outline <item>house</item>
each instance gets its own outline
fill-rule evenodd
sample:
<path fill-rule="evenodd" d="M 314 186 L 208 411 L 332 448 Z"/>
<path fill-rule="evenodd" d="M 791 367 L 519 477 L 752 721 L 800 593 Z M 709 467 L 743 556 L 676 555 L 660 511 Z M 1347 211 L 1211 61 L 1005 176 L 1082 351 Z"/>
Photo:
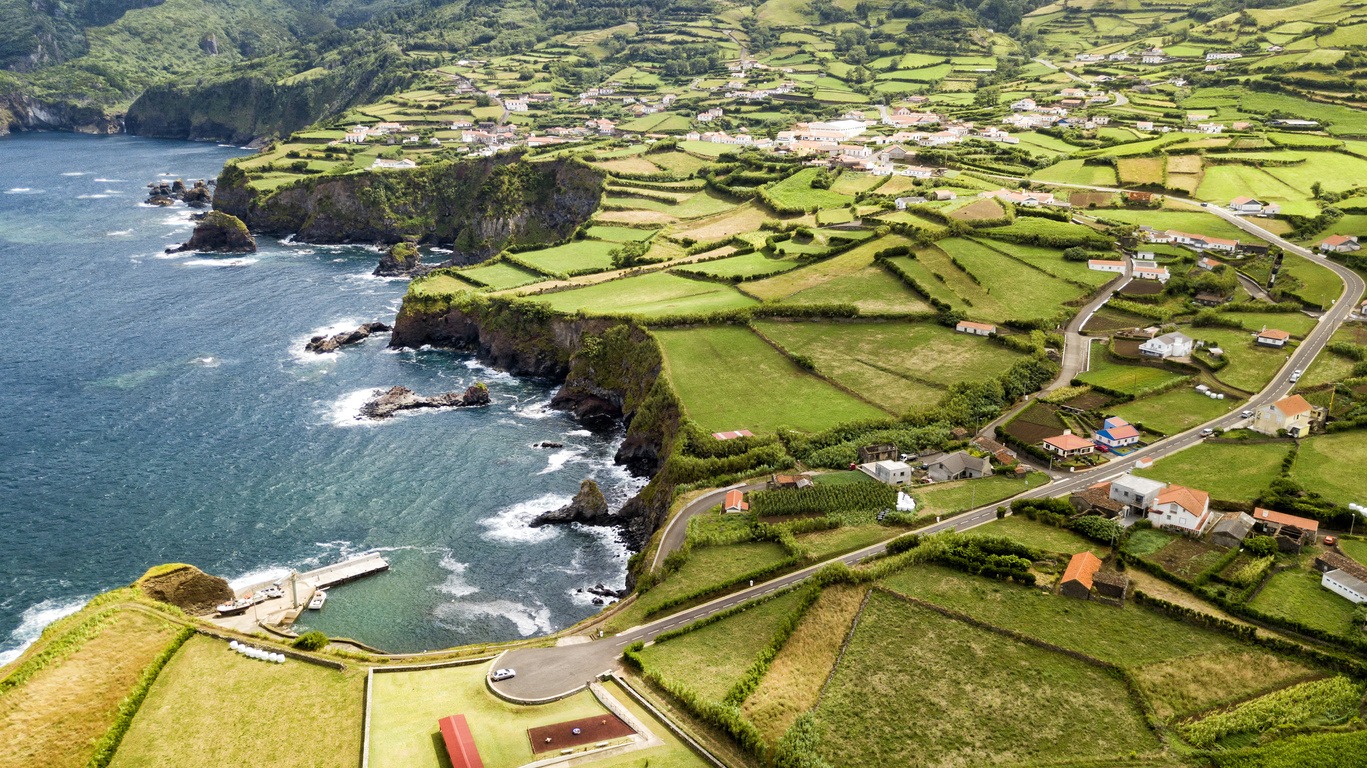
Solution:
<path fill-rule="evenodd" d="M 1284 347 L 1290 339 L 1290 333 L 1277 329 L 1264 329 L 1257 334 L 1255 341 L 1258 345 L 1280 348 Z"/>
<path fill-rule="evenodd" d="M 1071 495 L 1069 500 L 1073 507 L 1081 514 L 1096 514 L 1110 519 L 1122 515 L 1125 511 L 1126 505 L 1110 498 L 1111 483 L 1103 481 Z"/>
<path fill-rule="evenodd" d="M 1187 357 L 1191 354 L 1194 344 L 1191 338 L 1179 332 L 1173 332 L 1149 339 L 1139 345 L 1140 354 L 1163 359 Z"/>
<path fill-rule="evenodd" d="M 503 101 L 504 109 L 510 112 L 524 113 L 528 111 L 528 102 L 523 99 L 511 99 Z"/>
<path fill-rule="evenodd" d="M 1334 570 L 1323 573 L 1321 582 L 1322 586 L 1356 604 L 1367 602 L 1367 581 L 1343 570 Z"/>
<path fill-rule="evenodd" d="M 1152 132 L 1154 129 L 1154 123 L 1151 121 L 1137 121 L 1135 125 L 1136 129 L 1143 132 Z"/>
<path fill-rule="evenodd" d="M 1241 546 L 1244 540 L 1252 530 L 1255 522 L 1253 518 L 1247 514 L 1242 512 L 1232 516 L 1227 516 L 1214 526 L 1210 539 L 1211 543 L 1224 548 L 1233 548 Z"/>
<path fill-rule="evenodd" d="M 1172 484 L 1164 488 L 1149 511 L 1148 518 L 1156 527 L 1176 529 L 1190 534 L 1199 535 L 1203 533 L 1211 520 L 1209 505 L 1210 498 L 1208 493 L 1183 486 Z"/>
<path fill-rule="evenodd" d="M 1024 112 L 1031 111 L 1037 108 L 1037 103 L 1032 98 L 1024 98 L 1010 104 L 1013 111 Z"/>
<path fill-rule="evenodd" d="M 358 128 L 346 132 L 343 138 L 344 143 L 360 144 L 365 143 L 370 134 L 369 130 Z"/>
<path fill-rule="evenodd" d="M 858 449 L 858 459 L 861 464 L 884 461 L 897 460 L 899 455 L 898 447 L 894 444 L 887 443 L 864 446 Z"/>
<path fill-rule="evenodd" d="M 991 336 L 997 333 L 997 329 L 995 325 L 964 320 L 957 323 L 955 330 L 958 332 L 982 336 Z"/>
<path fill-rule="evenodd" d="M 725 513 L 736 513 L 747 512 L 749 509 L 749 504 L 744 500 L 742 491 L 738 490 L 731 490 L 726 493 L 723 508 Z"/>
<path fill-rule="evenodd" d="M 1151 264 L 1145 264 L 1136 262 L 1133 267 L 1132 274 L 1137 279 L 1155 280 L 1165 284 L 1170 278 L 1170 273 L 1167 267 Z"/>
<path fill-rule="evenodd" d="M 1122 601 L 1127 598 L 1129 583 L 1127 576 L 1117 572 L 1103 569 L 1093 575 L 1094 584 L 1093 588 L 1098 595 Z"/>
<path fill-rule="evenodd" d="M 879 481 L 889 485 L 900 485 L 908 483 L 911 477 L 911 469 L 909 465 L 900 461 L 884 460 L 861 466 L 867 473 L 871 466 L 871 474 Z"/>
<path fill-rule="evenodd" d="M 912 196 L 910 197 L 900 197 L 895 199 L 896 210 L 905 210 L 908 206 L 926 203 L 926 198 L 919 196 Z"/>
<path fill-rule="evenodd" d="M 417 167 L 417 163 L 414 160 L 406 158 L 397 160 L 381 158 L 376 158 L 370 167 L 372 169 L 411 169 Z"/>
<path fill-rule="evenodd" d="M 1089 259 L 1088 264 L 1089 270 L 1119 273 L 1124 273 L 1125 269 L 1125 262 L 1122 260 Z"/>
<path fill-rule="evenodd" d="M 1125 506 L 1125 511 L 1145 513 L 1155 504 L 1159 495 L 1166 486 L 1162 482 L 1126 473 L 1111 481 L 1109 489 L 1109 499 Z"/>
<path fill-rule="evenodd" d="M 1298 438 L 1308 435 L 1314 420 L 1314 412 L 1310 404 L 1300 395 L 1293 395 L 1258 408 L 1249 429 L 1263 434 L 1275 435 L 1284 430 L 1289 436 Z"/>
<path fill-rule="evenodd" d="M 937 189 L 932 191 L 931 195 L 934 200 L 939 201 L 951 201 L 956 199 L 957 193 L 951 190 L 943 189 Z"/>
<path fill-rule="evenodd" d="M 1242 53 L 1236 52 L 1207 52 L 1205 55 L 1205 61 L 1212 61 L 1237 59 L 1242 57 Z"/>
<path fill-rule="evenodd" d="M 1130 53 L 1123 51 L 1119 52 L 1113 53 L 1107 56 L 1107 60 L 1120 62 L 1127 61 L 1130 57 Z"/>
<path fill-rule="evenodd" d="M 1270 215 L 1275 215 L 1281 211 L 1278 204 L 1266 202 L 1247 196 L 1233 198 L 1228 206 L 1230 210 L 1241 213 L 1258 213 Z"/>
<path fill-rule="evenodd" d="M 1357 236 L 1339 235 L 1333 235 L 1322 240 L 1318 246 L 1321 251 L 1327 253 L 1340 253 L 1353 252 L 1360 249 Z"/>
<path fill-rule="evenodd" d="M 727 440 L 750 437 L 754 435 L 748 430 L 735 430 L 737 431 L 718 432 L 711 435 L 714 439 L 723 441 Z"/>
<path fill-rule="evenodd" d="M 613 135 L 616 131 L 616 125 L 610 120 L 603 118 L 586 121 L 586 127 L 596 131 L 600 135 Z"/>
<path fill-rule="evenodd" d="M 1094 442 L 1104 449 L 1111 450 L 1137 444 L 1140 439 L 1140 433 L 1137 428 L 1130 424 L 1125 419 L 1118 417 L 1110 417 L 1103 420 L 1103 428 L 1094 433 Z"/>
<path fill-rule="evenodd" d="M 1070 458 L 1094 453 L 1096 445 L 1091 441 L 1072 434 L 1071 430 L 1066 430 L 1061 435 L 1045 438 L 1042 442 L 1043 450 L 1063 458 Z"/>
<path fill-rule="evenodd" d="M 1276 537 L 1281 551 L 1298 552 L 1303 545 L 1314 543 L 1318 534 L 1318 521 L 1310 518 L 1306 518 L 1261 508 L 1255 508 L 1252 518 L 1257 529 L 1262 533 Z"/>
<path fill-rule="evenodd" d="M 805 475 L 799 474 L 773 474 L 767 484 L 767 490 L 788 489 L 792 489 L 801 490 L 813 487 L 812 480 Z"/>
<path fill-rule="evenodd" d="M 1223 263 L 1215 259 L 1208 257 L 1202 257 L 1197 262 L 1197 267 L 1205 271 L 1213 271 L 1218 267 L 1223 266 Z"/>
<path fill-rule="evenodd" d="M 1080 599 L 1089 599 L 1094 582 L 1094 576 L 1101 569 L 1102 561 L 1089 551 L 1084 551 L 1073 555 L 1059 583 L 1059 592 L 1063 595 Z"/>
<path fill-rule="evenodd" d="M 957 451 L 952 453 L 934 458 L 926 463 L 927 475 L 933 482 L 941 482 L 964 479 L 973 479 L 990 476 L 993 472 L 988 458 L 974 456 L 964 451 Z"/>

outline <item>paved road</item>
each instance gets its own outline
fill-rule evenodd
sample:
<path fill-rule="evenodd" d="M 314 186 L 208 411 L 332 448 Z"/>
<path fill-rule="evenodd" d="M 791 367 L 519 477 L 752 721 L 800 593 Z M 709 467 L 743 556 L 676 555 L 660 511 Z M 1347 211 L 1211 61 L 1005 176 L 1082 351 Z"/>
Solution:
<path fill-rule="evenodd" d="M 656 570 L 667 556 L 682 546 L 687 537 L 688 521 L 696 515 L 723 503 L 728 492 L 737 489 L 748 492 L 765 488 L 765 483 L 747 485 L 741 484 L 732 485 L 700 497 L 689 504 L 676 515 L 671 518 L 667 524 L 651 564 L 651 571 Z"/>
<path fill-rule="evenodd" d="M 599 673 L 614 667 L 624 647 L 638 640 L 649 641 L 658 634 L 808 578 L 826 564 L 836 562 L 852 564 L 883 551 L 885 545 L 880 543 L 763 583 L 610 637 L 586 643 L 548 648 L 522 649 L 509 652 L 497 662 L 499 666 L 517 668 L 519 676 L 496 686 L 505 697 L 529 702 L 562 695 L 583 685 Z M 1293 388 L 1287 377 L 1292 369 L 1306 369 L 1360 300 L 1367 286 L 1357 273 L 1271 233 L 1244 218 L 1210 206 L 1205 209 L 1248 232 L 1333 270 L 1345 283 L 1344 293 L 1294 351 L 1274 380 L 1244 406 L 1253 409 L 1282 398 Z M 1012 499 L 1062 496 L 1112 478 L 1131 470 L 1140 458 L 1161 458 L 1199 443 L 1201 429 L 1230 427 L 1241 420 L 1237 413 L 1231 413 L 1163 440 L 1092 470 L 1069 474 L 1046 485 L 1022 493 Z M 969 529 L 995 519 L 995 508 L 1006 500 L 963 513 L 922 529 L 922 533 Z M 1059 185 L 1107 191 L 1120 191 L 1110 188 L 1081 185 Z M 1171 198 L 1201 208 L 1199 203 L 1179 198 Z M 709 499 L 703 496 L 694 506 Z"/>

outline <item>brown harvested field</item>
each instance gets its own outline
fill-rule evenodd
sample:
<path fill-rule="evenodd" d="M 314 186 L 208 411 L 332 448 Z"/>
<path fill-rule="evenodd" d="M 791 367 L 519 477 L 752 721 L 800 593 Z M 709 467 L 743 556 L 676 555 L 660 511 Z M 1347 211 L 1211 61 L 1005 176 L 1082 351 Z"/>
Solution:
<path fill-rule="evenodd" d="M 1139 348 L 1142 343 L 1140 340 L 1125 338 L 1113 337 L 1111 347 L 1115 354 L 1124 357 L 1137 358 L 1141 357 Z"/>
<path fill-rule="evenodd" d="M 1093 192 L 1074 192 L 1070 194 L 1069 199 L 1070 204 L 1075 208 L 1102 207 L 1109 205 L 1114 196 L 1112 193 L 1092 191 Z"/>
<path fill-rule="evenodd" d="M 1157 715 L 1164 720 L 1187 715 L 1215 706 L 1243 699 L 1306 679 L 1316 673 L 1314 669 L 1297 662 L 1259 649 L 1235 653 L 1219 653 L 1184 657 L 1143 666 L 1132 671 L 1140 692 L 1152 704 Z M 1210 681 L 1219 681 L 1219 685 L 1212 685 Z"/>
<path fill-rule="evenodd" d="M 1224 550 L 1203 542 L 1184 538 L 1177 538 L 1146 559 L 1159 564 L 1167 570 L 1186 579 L 1192 579 L 1212 566 L 1225 554 Z"/>
<path fill-rule="evenodd" d="M 641 210 L 631 209 L 633 210 L 600 210 L 595 216 L 595 221 L 599 223 L 618 224 L 656 224 L 663 225 L 678 221 L 677 217 L 659 211 Z"/>
<path fill-rule="evenodd" d="M 1085 325 L 1083 331 L 1088 334 L 1103 334 L 1113 331 L 1148 326 L 1152 321 L 1146 318 L 1112 309 L 1107 306 L 1102 306 Z"/>
<path fill-rule="evenodd" d="M 1134 279 L 1118 292 L 1122 295 L 1129 296 L 1147 296 L 1160 294 L 1164 288 L 1163 284 L 1155 280 L 1139 279 Z"/>
<path fill-rule="evenodd" d="M 0 695 L 0 768 L 57 768 L 85 766 L 97 742 L 114 723 L 119 705 L 151 663 L 176 638 L 177 626 L 139 610 L 115 610 L 92 617 L 96 624 L 75 623 L 67 631 L 80 632 L 83 628 L 98 627 L 79 647 L 43 667 L 16 687 Z M 60 636 L 46 640 L 50 645 L 59 641 Z"/>
<path fill-rule="evenodd" d="M 594 166 L 610 173 L 627 174 L 657 174 L 662 172 L 660 168 L 641 156 L 631 156 L 592 163 Z"/>
<path fill-rule="evenodd" d="M 1117 170 L 1120 183 L 1128 185 L 1157 185 L 1162 184 L 1164 176 L 1164 157 L 1123 157 L 1117 159 Z"/>
<path fill-rule="evenodd" d="M 1094 391 L 1090 391 L 1072 398 L 1064 402 L 1065 405 L 1085 411 L 1095 410 L 1109 403 L 1112 398 L 1108 395 Z"/>
<path fill-rule="evenodd" d="M 742 233 L 756 230 L 765 221 L 771 217 L 751 202 L 741 206 L 713 216 L 689 222 L 686 229 L 682 229 L 675 233 L 678 237 L 687 237 L 699 242 L 711 242 L 721 240 Z"/>
<path fill-rule="evenodd" d="M 743 712 L 758 728 L 770 744 L 776 743 L 800 715 L 815 706 L 822 686 L 835 663 L 844 640 L 867 592 L 865 587 L 837 586 L 826 589 L 806 614 L 797 629 L 785 644 L 760 684 L 742 706 Z"/>
<path fill-rule="evenodd" d="M 613 714 L 605 712 L 603 714 L 529 729 L 527 733 L 534 754 L 582 746 L 587 744 L 621 738 L 632 735 L 636 732 L 625 722 Z"/>
<path fill-rule="evenodd" d="M 1167 163 L 1166 167 L 1169 174 L 1197 174 L 1201 172 L 1203 167 L 1203 160 L 1200 154 L 1175 154 L 1167 156 Z"/>
<path fill-rule="evenodd" d="M 949 214 L 950 218 L 961 221 L 983 221 L 997 219 L 1005 215 L 1003 208 L 996 200 L 989 198 L 983 198 L 955 210 Z"/>
<path fill-rule="evenodd" d="M 1066 427 L 1062 421 L 1057 417 L 1055 409 L 1046 404 L 1037 402 L 1030 405 L 1004 427 L 1006 432 L 1027 443 L 1037 443 L 1045 438 L 1061 434 Z"/>
<path fill-rule="evenodd" d="M 1202 178 L 1202 174 L 1187 174 L 1169 173 L 1166 178 L 1165 187 L 1169 189 L 1181 191 L 1193 194 L 1200 185 Z"/>

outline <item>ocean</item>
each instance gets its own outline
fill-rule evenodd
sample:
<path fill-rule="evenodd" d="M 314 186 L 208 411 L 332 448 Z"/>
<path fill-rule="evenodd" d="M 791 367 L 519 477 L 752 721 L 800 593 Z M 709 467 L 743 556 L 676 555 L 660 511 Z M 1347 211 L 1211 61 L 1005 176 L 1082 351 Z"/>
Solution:
<path fill-rule="evenodd" d="M 327 356 L 303 351 L 309 337 L 395 316 L 407 282 L 371 277 L 378 250 L 260 239 L 258 253 L 247 255 L 164 254 L 165 248 L 189 238 L 191 209 L 146 206 L 146 184 L 155 180 L 212 178 L 241 148 L 126 137 L 28 134 L 0 139 L 0 302 L 9 336 L 0 353 L 0 661 L 11 660 L 49 624 L 101 591 L 131 583 L 149 566 L 181 561 L 241 583 L 304 569 L 374 548 L 386 552 L 392 571 L 335 589 L 323 612 L 307 613 L 300 625 L 400 653 L 535 635 L 567 626 L 599 610 L 580 589 L 600 582 L 621 588 L 628 552 L 611 529 L 527 527 L 534 515 L 567 503 L 584 477 L 597 480 L 616 507 L 644 484 L 611 462 L 622 435 L 592 431 L 549 406 L 553 383 L 515 378 L 482 366 L 468 355 L 442 350 L 390 350 L 386 333 Z M 375 390 L 401 384 L 423 394 L 462 389 L 476 381 L 487 382 L 494 403 L 488 408 L 412 412 L 378 423 L 357 420 L 359 405 Z M 563 450 L 532 447 L 547 440 L 565 443 Z"/>

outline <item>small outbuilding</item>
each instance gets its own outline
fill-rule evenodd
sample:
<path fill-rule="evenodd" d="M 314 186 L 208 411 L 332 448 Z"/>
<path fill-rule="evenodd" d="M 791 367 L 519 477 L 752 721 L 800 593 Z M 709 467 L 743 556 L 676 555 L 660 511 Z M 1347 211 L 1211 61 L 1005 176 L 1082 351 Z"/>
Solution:
<path fill-rule="evenodd" d="M 1246 513 L 1239 513 L 1235 515 L 1226 517 L 1215 525 L 1212 531 L 1210 541 L 1217 546 L 1228 548 L 1239 547 L 1252 530 L 1255 523 L 1254 519 Z"/>
<path fill-rule="evenodd" d="M 1059 592 L 1064 595 L 1080 599 L 1090 599 L 1092 589 L 1095 582 L 1094 577 L 1101 568 L 1102 561 L 1089 551 L 1084 551 L 1074 555 L 1068 565 L 1059 584 Z"/>

